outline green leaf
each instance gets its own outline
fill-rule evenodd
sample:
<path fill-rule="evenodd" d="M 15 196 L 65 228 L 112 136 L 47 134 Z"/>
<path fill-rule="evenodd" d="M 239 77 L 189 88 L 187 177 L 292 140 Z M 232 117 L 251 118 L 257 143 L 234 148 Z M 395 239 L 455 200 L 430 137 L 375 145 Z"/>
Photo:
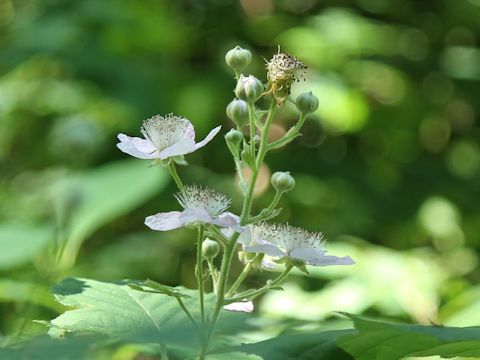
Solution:
<path fill-rule="evenodd" d="M 59 185 L 57 191 L 65 196 L 70 195 L 75 197 L 75 203 L 70 217 L 71 221 L 68 228 L 68 239 L 62 260 L 62 265 L 68 267 L 73 263 L 80 247 L 84 240 L 92 235 L 94 231 L 105 224 L 137 207 L 162 189 L 168 182 L 167 173 L 160 168 L 149 168 L 146 162 L 135 160 L 128 160 L 106 165 L 89 172 L 69 178 Z"/>
<path fill-rule="evenodd" d="M 2 224 L 0 227 L 0 270 L 7 270 L 21 266 L 29 262 L 41 253 L 53 238 L 52 232 L 48 227 L 36 226 L 25 224 Z"/>
<path fill-rule="evenodd" d="M 336 345 L 336 341 L 339 337 L 352 334 L 353 330 L 334 330 L 317 333 L 304 333 L 288 335 L 282 335 L 271 339 L 256 343 L 250 344 L 243 344 L 235 350 L 244 352 L 248 354 L 255 354 L 260 356 L 265 359 L 285 360 L 298 359 L 303 359 L 328 360 L 332 359 L 339 360 L 353 359 Z"/>
<path fill-rule="evenodd" d="M 472 357 L 480 357 L 480 327 L 467 327 L 463 328 L 399 324 L 389 323 L 369 320 L 353 315 L 347 315 L 353 320 L 358 333 L 354 335 L 342 337 L 338 341 L 339 346 L 354 356 L 358 360 L 399 360 L 406 357 L 438 356 L 449 358 L 457 356 Z"/>
<path fill-rule="evenodd" d="M 68 278 L 53 287 L 52 292 L 59 302 L 75 309 L 67 311 L 51 321 L 50 335 L 60 334 L 64 332 L 89 331 L 124 340 L 141 343 L 149 342 L 158 343 L 167 343 L 169 352 L 172 350 L 183 354 L 195 352 L 199 345 L 196 329 L 178 304 L 178 298 L 155 292 L 149 292 L 134 290 L 129 284 L 141 284 L 141 282 L 127 280 L 113 283 L 79 278 Z M 190 296 L 182 301 L 199 324 L 198 295 L 197 291 L 181 288 L 175 288 L 177 292 Z M 231 312 L 223 312 L 220 321 L 220 330 L 229 331 L 229 327 L 238 330 L 243 322 L 245 315 Z M 207 315 L 213 310 L 214 300 L 214 294 L 206 294 L 205 299 L 205 304 Z"/>

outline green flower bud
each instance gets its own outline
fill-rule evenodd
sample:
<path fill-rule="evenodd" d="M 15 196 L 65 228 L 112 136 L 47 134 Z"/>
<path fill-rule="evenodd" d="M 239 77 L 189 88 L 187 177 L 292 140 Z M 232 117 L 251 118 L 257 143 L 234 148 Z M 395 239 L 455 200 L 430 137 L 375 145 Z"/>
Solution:
<path fill-rule="evenodd" d="M 233 101 L 229 103 L 226 109 L 226 113 L 229 118 L 233 121 L 241 128 L 247 123 L 249 118 L 248 111 L 248 106 L 246 102 L 238 99 L 234 99 Z"/>
<path fill-rule="evenodd" d="M 220 250 L 220 248 L 219 244 L 215 241 L 208 238 L 207 238 L 203 241 L 202 246 L 202 255 L 206 258 L 211 260 L 215 258 L 218 254 Z"/>
<path fill-rule="evenodd" d="M 225 56 L 225 61 L 229 67 L 236 71 L 240 71 L 249 65 L 251 61 L 251 56 L 252 56 L 250 51 L 242 48 L 240 46 L 236 46 L 236 47 L 228 51 Z"/>
<path fill-rule="evenodd" d="M 226 141 L 230 143 L 234 146 L 237 147 L 241 142 L 243 138 L 243 133 L 235 129 L 231 129 L 225 136 Z"/>
<path fill-rule="evenodd" d="M 295 181 L 293 177 L 291 176 L 289 172 L 276 172 L 272 175 L 271 180 L 271 182 L 274 188 L 278 191 L 284 193 L 282 192 L 287 192 L 292 190 L 295 186 Z"/>
<path fill-rule="evenodd" d="M 301 113 L 308 114 L 313 112 L 317 109 L 319 105 L 319 101 L 318 98 L 311 92 L 307 92 L 309 93 L 303 93 L 296 98 L 296 104 L 297 108 Z"/>
<path fill-rule="evenodd" d="M 263 83 L 255 77 L 251 75 L 245 77 L 242 75 L 238 81 L 235 91 L 236 96 L 240 99 L 244 100 L 248 102 L 255 102 L 262 94 L 264 90 Z"/>

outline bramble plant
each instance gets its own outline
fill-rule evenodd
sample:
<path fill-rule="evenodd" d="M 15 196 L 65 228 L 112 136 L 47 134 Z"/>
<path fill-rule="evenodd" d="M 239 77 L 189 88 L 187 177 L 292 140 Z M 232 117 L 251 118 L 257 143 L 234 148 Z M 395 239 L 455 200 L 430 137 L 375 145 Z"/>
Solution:
<path fill-rule="evenodd" d="M 321 233 L 313 233 L 287 225 L 265 223 L 281 212 L 276 207 L 282 195 L 293 189 L 295 182 L 289 172 L 275 172 L 271 180 L 277 194 L 269 206 L 256 215 L 251 214 L 253 194 L 259 170 L 267 153 L 273 145 L 268 143 L 268 133 L 277 109 L 287 100 L 292 84 L 299 79 L 299 72 L 307 67 L 294 57 L 279 52 L 267 64 L 267 83 L 266 88 L 260 80 L 251 75 L 245 76 L 240 71 L 247 67 L 251 59 L 251 52 L 237 46 L 226 54 L 226 62 L 235 72 L 237 80 L 235 91 L 236 98 L 227 107 L 228 116 L 237 124 L 236 129 L 232 129 L 224 136 L 235 163 L 244 197 L 242 212 L 240 217 L 226 211 L 231 203 L 226 196 L 208 188 L 182 184 L 175 167 L 175 163 L 186 164 L 183 156 L 203 146 L 219 131 L 219 127 L 213 129 L 204 141 L 195 145 L 193 125 L 186 119 L 171 115 L 163 117 L 157 115 L 145 121 L 142 129 L 145 139 L 133 138 L 120 134 L 118 148 L 134 157 L 161 159 L 180 189 L 176 197 L 183 210 L 157 214 L 146 218 L 145 224 L 153 230 L 166 231 L 185 226 L 197 229 L 197 262 L 195 271 L 198 282 L 200 313 L 199 336 L 202 343 L 200 358 L 204 357 L 214 333 L 220 312 L 225 308 L 229 310 L 253 310 L 252 299 L 278 286 L 294 266 L 307 273 L 306 264 L 320 266 L 354 264 L 353 260 L 348 257 L 341 258 L 326 255 L 325 242 Z M 274 259 L 285 266 L 284 272 L 261 288 L 236 293 L 240 285 L 252 268 L 261 264 L 265 267 L 270 266 L 265 257 Z M 281 139 L 276 142 L 275 148 L 282 146 L 297 137 L 307 114 L 316 110 L 319 100 L 310 92 L 298 96 L 296 104 L 301 116 L 298 123 Z M 245 267 L 235 282 L 228 288 L 230 264 L 238 244 L 242 245 L 244 252 L 252 255 L 245 258 Z M 213 314 L 205 314 L 204 302 L 205 262 L 207 263 L 216 298 Z M 262 97 L 268 97 L 271 104 L 266 116 L 256 108 L 255 103 Z M 223 250 L 220 270 L 216 269 L 212 261 L 219 251 L 221 245 Z M 253 173 L 248 183 L 243 176 L 243 169 L 247 165 Z M 243 139 L 243 131 L 248 122 L 250 133 L 248 139 Z M 257 133 L 261 139 L 257 146 Z"/>
<path fill-rule="evenodd" d="M 269 151 L 283 147 L 300 135 L 300 130 L 307 116 L 319 107 L 318 99 L 310 92 L 299 95 L 294 101 L 289 93 L 294 83 L 305 76 L 306 66 L 297 58 L 279 51 L 266 65 L 266 85 L 252 75 L 243 75 L 252 58 L 251 52 L 238 46 L 226 53 L 226 63 L 235 73 L 236 84 L 234 92 L 236 97 L 226 108 L 227 116 L 237 125 L 225 134 L 226 144 L 233 158 L 243 199 L 240 216 L 228 211 L 231 201 L 228 196 L 201 185 L 184 184 L 177 170 L 177 165 L 188 165 L 184 156 L 203 147 L 219 133 L 221 126 L 211 130 L 205 139 L 196 144 L 194 127 L 188 119 L 171 114 L 164 116 L 157 115 L 145 120 L 141 128 L 142 138 L 118 134 L 118 148 L 125 153 L 140 159 L 153 160 L 153 164 L 166 167 L 179 189 L 175 196 L 182 210 L 159 213 L 145 218 L 145 225 L 156 231 L 168 231 L 183 227 L 196 231 L 197 253 L 195 271 L 198 288 L 194 291 L 179 287 L 170 287 L 151 281 L 125 281 L 108 285 L 90 280 L 72 279 L 63 282 L 55 293 L 59 301 L 66 305 L 80 307 L 62 314 L 51 322 L 51 334 L 59 335 L 78 330 L 93 330 L 110 336 L 112 332 L 124 335 L 129 332 L 128 338 L 145 341 L 147 330 L 153 327 L 157 334 L 153 337 L 147 336 L 149 342 L 159 342 L 163 356 L 176 347 L 163 332 L 164 324 L 156 321 L 158 312 L 170 312 L 167 322 L 173 317 L 187 317 L 198 341 L 198 358 L 203 360 L 213 347 L 225 312 L 253 312 L 253 299 L 271 290 L 276 290 L 292 269 L 297 268 L 308 274 L 307 266 L 351 265 L 355 262 L 349 257 L 327 255 L 326 242 L 322 233 L 312 232 L 286 224 L 271 222 L 282 210 L 277 206 L 283 195 L 295 187 L 294 177 L 287 171 L 277 171 L 270 178 L 276 193 L 270 205 L 258 212 L 254 212 L 253 197 L 259 171 Z M 298 120 L 281 139 L 270 142 L 268 135 L 277 111 L 282 109 L 287 101 L 294 103 L 299 113 Z M 275 266 L 284 270 L 260 288 L 242 289 L 243 282 L 252 270 L 271 270 Z M 87 290 L 91 301 L 86 308 L 80 297 L 72 300 L 75 285 Z M 243 270 L 238 274 L 231 274 L 231 263 L 238 250 L 243 263 Z M 129 311 L 131 302 L 141 305 L 143 312 L 139 319 L 135 310 Z M 267 110 L 260 109 L 255 105 L 262 97 L 270 104 Z M 85 317 L 99 317 L 87 326 Z M 243 173 L 248 167 L 251 175 L 247 180 Z M 114 308 L 119 299 L 125 307 Z M 216 267 L 216 257 L 221 257 L 220 267 Z M 162 302 L 167 295 L 174 302 Z M 113 296 L 115 301 L 110 309 L 108 305 Z M 211 286 L 213 293 L 205 292 Z"/>

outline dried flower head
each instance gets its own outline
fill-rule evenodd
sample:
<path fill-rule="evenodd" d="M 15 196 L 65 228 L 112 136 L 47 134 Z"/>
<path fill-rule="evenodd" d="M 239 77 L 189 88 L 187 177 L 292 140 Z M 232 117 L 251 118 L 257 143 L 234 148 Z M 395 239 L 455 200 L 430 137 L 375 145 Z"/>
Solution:
<path fill-rule="evenodd" d="M 165 116 L 156 115 L 144 121 L 141 130 L 145 138 L 131 137 L 124 134 L 119 134 L 117 138 L 121 141 L 116 145 L 120 150 L 132 156 L 143 159 L 165 159 L 176 156 L 179 156 L 191 153 L 204 146 L 220 131 L 220 126 L 213 129 L 202 142 L 195 143 L 195 132 L 192 124 L 188 119 L 170 114 Z"/>
<path fill-rule="evenodd" d="M 266 67 L 267 71 L 268 89 L 272 92 L 279 102 L 283 102 L 284 98 L 290 94 L 290 90 L 293 83 L 301 80 L 299 79 L 304 79 L 305 72 L 307 67 L 299 60 L 295 57 L 285 53 L 281 53 L 279 48 L 278 54 L 273 55 L 271 60 L 267 62 Z"/>

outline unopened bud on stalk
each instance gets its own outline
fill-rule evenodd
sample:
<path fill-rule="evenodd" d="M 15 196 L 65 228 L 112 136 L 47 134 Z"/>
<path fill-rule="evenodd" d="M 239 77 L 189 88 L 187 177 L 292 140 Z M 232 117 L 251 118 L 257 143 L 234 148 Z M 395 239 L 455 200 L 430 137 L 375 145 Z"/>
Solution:
<path fill-rule="evenodd" d="M 272 175 L 271 180 L 271 182 L 273 186 L 277 191 L 282 192 L 282 193 L 292 191 L 295 186 L 295 181 L 293 177 L 291 176 L 289 172 L 276 172 Z"/>
<path fill-rule="evenodd" d="M 225 56 L 225 61 L 229 67 L 236 71 L 240 71 L 246 67 L 250 64 L 252 55 L 250 51 L 242 48 L 240 46 L 236 46 L 236 47 L 228 51 Z"/>
<path fill-rule="evenodd" d="M 250 75 L 246 77 L 242 75 L 238 81 L 235 91 L 236 96 L 240 99 L 244 100 L 248 102 L 255 102 L 262 94 L 264 90 L 263 84 L 254 76 Z"/>
<path fill-rule="evenodd" d="M 243 139 L 243 135 L 242 132 L 234 129 L 230 129 L 230 131 L 225 135 L 225 139 L 230 146 L 231 144 L 234 148 L 238 148 L 238 144 L 239 146 Z"/>
<path fill-rule="evenodd" d="M 226 113 L 229 118 L 233 121 L 241 128 L 247 123 L 249 118 L 248 111 L 248 107 L 246 101 L 235 99 L 229 103 L 226 109 Z"/>
<path fill-rule="evenodd" d="M 214 259 L 218 254 L 220 249 L 220 248 L 219 244 L 215 241 L 208 238 L 203 241 L 202 246 L 202 255 L 206 258 L 210 260 Z"/>
<path fill-rule="evenodd" d="M 317 97 L 311 92 L 307 92 L 299 95 L 296 99 L 296 104 L 297 108 L 301 113 L 308 114 L 314 112 L 319 106 L 319 101 Z"/>

